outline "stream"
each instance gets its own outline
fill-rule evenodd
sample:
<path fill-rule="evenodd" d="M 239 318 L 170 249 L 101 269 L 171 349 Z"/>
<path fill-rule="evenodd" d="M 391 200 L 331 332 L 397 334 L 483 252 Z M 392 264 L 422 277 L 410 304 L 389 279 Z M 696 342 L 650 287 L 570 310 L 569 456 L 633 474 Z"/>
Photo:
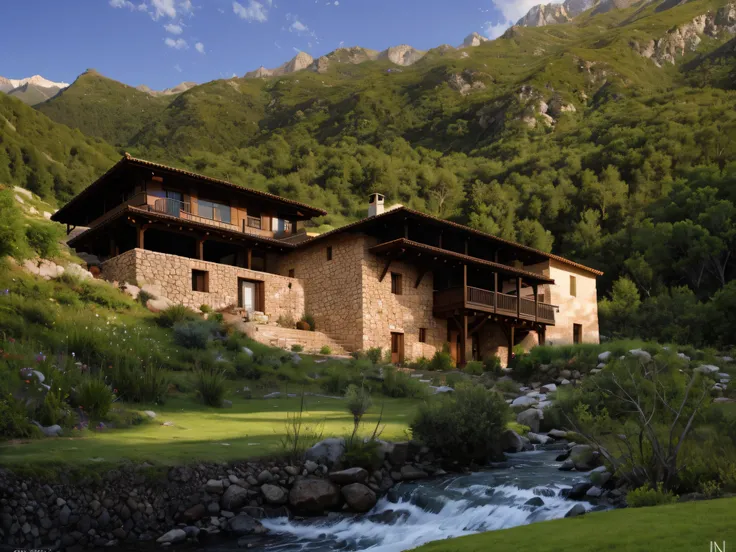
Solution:
<path fill-rule="evenodd" d="M 366 515 L 333 514 L 316 520 L 297 521 L 281 518 L 261 520 L 270 531 L 269 543 L 263 549 L 276 552 L 315 552 L 348 551 L 397 552 L 408 550 L 428 542 L 564 517 L 576 503 L 559 496 L 560 491 L 586 479 L 586 473 L 558 471 L 560 463 L 554 461 L 560 450 L 538 450 L 509 455 L 509 467 L 460 475 L 454 475 L 426 481 L 398 484 Z M 545 505 L 531 506 L 524 503 L 535 497 L 541 498 Z M 583 501 L 586 511 L 605 509 Z"/>

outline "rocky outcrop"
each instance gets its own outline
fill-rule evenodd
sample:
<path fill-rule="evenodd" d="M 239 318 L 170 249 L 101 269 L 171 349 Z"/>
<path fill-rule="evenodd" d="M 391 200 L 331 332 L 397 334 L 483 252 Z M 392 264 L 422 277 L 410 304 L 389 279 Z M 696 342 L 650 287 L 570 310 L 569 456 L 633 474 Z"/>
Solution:
<path fill-rule="evenodd" d="M 336 64 L 357 64 L 378 59 L 379 52 L 361 47 L 350 47 L 346 48 L 340 48 L 328 54 L 317 59 L 310 67 L 310 69 L 319 73 L 324 73 L 332 66 Z"/>
<path fill-rule="evenodd" d="M 149 87 L 145 85 L 141 85 L 135 88 L 140 91 L 148 94 L 155 97 L 168 96 L 173 95 L 180 94 L 198 85 L 196 82 L 183 82 L 173 87 L 158 91 L 153 90 Z"/>
<path fill-rule="evenodd" d="M 517 26 L 532 27 L 538 27 L 566 23 L 585 12 L 592 9 L 594 15 L 605 13 L 618 9 L 624 9 L 629 7 L 639 0 L 567 0 L 563 3 L 554 3 L 537 5 L 531 8 L 528 13 L 517 22 Z"/>
<path fill-rule="evenodd" d="M 465 38 L 462 47 L 475 47 L 479 46 L 485 42 L 489 41 L 489 39 L 483 36 L 476 32 L 473 32 Z"/>
<path fill-rule="evenodd" d="M 484 77 L 489 80 L 492 80 L 489 75 L 470 70 L 466 70 L 461 73 L 455 73 L 450 75 L 447 81 L 450 87 L 457 91 L 462 95 L 465 96 L 476 90 L 482 90 L 486 88 L 486 84 L 482 80 Z"/>
<path fill-rule="evenodd" d="M 280 76 L 300 71 L 309 67 L 313 64 L 314 60 L 311 55 L 310 55 L 305 52 L 299 52 L 294 58 L 274 69 L 267 69 L 263 67 L 245 74 L 245 78 L 262 78 L 274 76 Z"/>
<path fill-rule="evenodd" d="M 681 25 L 670 31 L 663 37 L 645 42 L 632 41 L 631 46 L 641 56 L 652 60 L 659 68 L 668 63 L 674 65 L 678 58 L 685 56 L 689 52 L 695 52 L 705 36 L 715 38 L 725 33 L 732 35 L 736 34 L 736 3 L 730 3 L 717 11 L 697 16 L 689 23 Z"/>
<path fill-rule="evenodd" d="M 398 46 L 391 47 L 379 54 L 378 59 L 387 59 L 393 63 L 402 66 L 411 66 L 425 56 L 425 52 L 416 49 L 408 45 L 400 45 Z"/>

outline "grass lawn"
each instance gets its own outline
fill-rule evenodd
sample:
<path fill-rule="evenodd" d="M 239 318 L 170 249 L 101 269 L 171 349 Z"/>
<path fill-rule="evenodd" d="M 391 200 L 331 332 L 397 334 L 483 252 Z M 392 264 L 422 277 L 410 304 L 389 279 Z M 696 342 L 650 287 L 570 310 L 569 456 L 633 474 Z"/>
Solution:
<path fill-rule="evenodd" d="M 127 460 L 163 465 L 185 464 L 200 461 L 224 461 L 266 456 L 280 451 L 280 439 L 284 435 L 287 413 L 298 411 L 300 399 L 244 399 L 231 396 L 233 408 L 219 409 L 206 407 L 190 398 L 178 397 L 169 399 L 165 405 L 130 405 L 135 410 L 154 410 L 158 417 L 151 422 L 125 429 L 81 432 L 76 436 L 0 444 L 0 464 L 33 464 L 38 465 L 63 464 L 114 463 Z M 309 424 L 324 421 L 323 436 L 347 435 L 353 430 L 352 416 L 347 413 L 344 400 L 316 397 L 305 397 Z M 406 432 L 419 401 L 408 399 L 386 399 L 382 423 L 385 427 L 381 438 L 397 440 L 408 439 Z M 364 433 L 372 433 L 380 412 L 382 398 L 375 397 L 373 406 L 365 418 Z M 167 421 L 173 422 L 173 426 L 161 425 Z"/>
<path fill-rule="evenodd" d="M 724 540 L 729 548 L 736 545 L 736 498 L 675 504 L 649 508 L 627 509 L 589 514 L 581 517 L 544 522 L 450 540 L 437 541 L 418 548 L 416 552 L 480 552 L 495 551 L 576 552 L 624 551 L 629 552 L 686 552 L 711 552 L 710 542 L 715 540 L 722 549 Z"/>

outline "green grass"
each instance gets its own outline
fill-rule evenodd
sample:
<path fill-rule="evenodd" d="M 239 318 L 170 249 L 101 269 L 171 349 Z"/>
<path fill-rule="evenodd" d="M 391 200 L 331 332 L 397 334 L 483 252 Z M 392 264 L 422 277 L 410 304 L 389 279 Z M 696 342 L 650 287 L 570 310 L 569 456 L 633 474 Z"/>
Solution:
<path fill-rule="evenodd" d="M 415 550 L 419 552 L 455 552 L 522 551 L 533 550 L 537 552 L 596 552 L 607 551 L 647 552 L 660 551 L 673 552 L 710 551 L 710 541 L 716 541 L 721 547 L 724 540 L 729 548 L 736 542 L 736 525 L 733 521 L 736 510 L 736 499 L 730 498 L 717 500 L 685 503 L 650 508 L 626 509 L 590 514 L 577 518 L 556 520 L 449 540 L 432 542 Z"/>
<path fill-rule="evenodd" d="M 158 417 L 150 422 L 127 429 L 100 431 L 86 431 L 72 437 L 0 444 L 0 457 L 5 465 L 29 465 L 117 463 L 123 461 L 146 462 L 165 465 L 188 464 L 199 461 L 224 461 L 276 455 L 281 451 L 280 439 L 284 432 L 287 413 L 299 410 L 299 399 L 243 399 L 228 395 L 233 401 L 233 407 L 227 409 L 209 408 L 188 398 L 180 397 L 169 399 L 165 405 L 129 405 L 136 410 L 154 410 Z M 324 421 L 324 436 L 347 435 L 352 431 L 352 416 L 347 411 L 343 400 L 307 396 L 306 401 L 308 424 Z M 386 399 L 382 424 L 386 426 L 380 438 L 392 440 L 406 440 L 408 436 L 406 432 L 418 402 L 408 399 Z M 371 434 L 380 413 L 381 400 L 377 398 L 366 416 L 363 431 Z M 174 426 L 162 426 L 165 421 L 172 421 Z"/>

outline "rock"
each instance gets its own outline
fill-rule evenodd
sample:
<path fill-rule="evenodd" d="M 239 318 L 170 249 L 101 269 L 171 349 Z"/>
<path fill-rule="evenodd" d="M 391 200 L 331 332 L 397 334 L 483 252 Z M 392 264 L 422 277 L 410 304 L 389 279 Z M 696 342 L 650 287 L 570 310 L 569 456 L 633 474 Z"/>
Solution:
<path fill-rule="evenodd" d="M 559 382 L 561 386 L 566 386 L 571 384 L 571 383 L 568 379 L 564 379 L 564 378 Z"/>
<path fill-rule="evenodd" d="M 629 351 L 629 355 L 630 354 L 637 357 L 643 361 L 648 362 L 652 360 L 651 354 L 647 352 L 642 349 L 633 349 Z"/>
<path fill-rule="evenodd" d="M 374 491 L 362 484 L 357 482 L 344 486 L 341 490 L 342 495 L 350 509 L 356 512 L 363 513 L 370 511 L 375 505 L 377 501 L 377 497 Z"/>
<path fill-rule="evenodd" d="M 154 419 L 156 418 L 156 414 L 155 412 L 150 410 L 147 410 L 143 413 L 149 418 Z"/>
<path fill-rule="evenodd" d="M 522 412 L 517 415 L 517 422 L 521 424 L 530 428 L 535 433 L 539 431 L 540 426 L 540 422 L 543 418 L 543 413 L 539 410 L 534 408 L 530 408 Z"/>
<path fill-rule="evenodd" d="M 66 266 L 65 271 L 66 273 L 78 278 L 82 280 L 93 279 L 94 277 L 91 272 L 90 272 L 81 266 L 73 263 Z"/>
<path fill-rule="evenodd" d="M 535 405 L 540 401 L 536 398 L 527 396 L 522 396 L 513 400 L 510 407 L 530 407 Z"/>
<path fill-rule="evenodd" d="M 600 497 L 603 493 L 602 489 L 596 486 L 594 486 L 587 490 L 585 497 L 597 498 Z"/>
<path fill-rule="evenodd" d="M 312 461 L 325 464 L 331 466 L 337 463 L 344 453 L 345 449 L 345 442 L 344 438 L 328 438 L 316 444 L 306 451 L 305 458 Z"/>
<path fill-rule="evenodd" d="M 261 491 L 265 498 L 267 503 L 273 505 L 282 505 L 287 503 L 288 499 L 288 495 L 286 491 L 282 488 L 278 486 L 270 484 L 265 484 L 261 486 Z"/>
<path fill-rule="evenodd" d="M 292 353 L 291 358 L 292 363 L 296 364 L 300 364 L 302 361 L 302 357 L 296 353 Z"/>
<path fill-rule="evenodd" d="M 241 350 L 242 350 L 242 352 L 252 357 L 254 356 L 254 352 L 249 348 L 245 346 L 243 346 Z"/>
<path fill-rule="evenodd" d="M 607 351 L 606 351 L 599 354 L 598 357 L 599 362 L 603 362 L 603 363 L 607 362 L 610 358 L 612 354 L 611 352 Z"/>
<path fill-rule="evenodd" d="M 581 504 L 576 504 L 565 514 L 564 518 L 576 517 L 582 515 L 586 513 L 585 507 Z"/>
<path fill-rule="evenodd" d="M 695 368 L 695 371 L 700 373 L 707 374 L 714 374 L 719 372 L 720 370 L 721 369 L 716 366 L 712 365 L 702 365 Z"/>
<path fill-rule="evenodd" d="M 177 528 L 169 531 L 157 539 L 156 543 L 173 543 L 180 542 L 186 540 L 187 536 L 186 532 L 181 529 Z"/>
<path fill-rule="evenodd" d="M 541 410 L 543 410 L 553 405 L 553 401 L 543 400 L 545 401 L 539 401 L 541 402 L 536 405 L 536 409 Z"/>
<path fill-rule="evenodd" d="M 205 486 L 205 492 L 212 494 L 222 494 L 224 490 L 224 486 L 222 480 L 209 479 Z"/>
<path fill-rule="evenodd" d="M 245 514 L 239 514 L 229 519 L 226 526 L 227 531 L 237 536 L 241 536 L 253 534 L 261 534 L 267 532 L 267 530 L 260 522 Z"/>
<path fill-rule="evenodd" d="M 525 505 L 537 507 L 544 506 L 544 502 L 542 498 L 538 497 L 534 497 L 525 502 Z"/>
<path fill-rule="evenodd" d="M 689 362 L 691 359 L 691 358 L 683 353 L 677 353 L 677 356 L 680 358 Z"/>
<path fill-rule="evenodd" d="M 273 478 L 273 476 L 269 470 L 262 470 L 257 477 L 257 480 L 258 484 L 262 484 L 270 482 Z"/>
<path fill-rule="evenodd" d="M 34 421 L 33 423 L 38 427 L 45 436 L 50 437 L 59 437 L 62 433 L 62 428 L 58 425 L 54 425 L 46 427 L 42 426 L 39 422 Z"/>
<path fill-rule="evenodd" d="M 508 429 L 502 433 L 500 440 L 500 444 L 502 452 L 507 452 L 514 453 L 524 451 L 524 444 L 520 436 L 515 431 Z"/>
<path fill-rule="evenodd" d="M 183 528 L 183 530 L 186 534 L 187 538 L 191 538 L 196 539 L 200 533 L 200 529 L 198 527 L 194 526 L 187 526 Z"/>
<path fill-rule="evenodd" d="M 309 460 L 306 460 L 304 464 L 305 469 L 309 475 L 315 472 L 319 466 L 317 463 Z"/>
<path fill-rule="evenodd" d="M 187 509 L 182 515 L 182 520 L 189 523 L 198 521 L 204 517 L 207 513 L 205 506 L 202 504 L 197 504 Z"/>
<path fill-rule="evenodd" d="M 563 379 L 568 379 L 572 378 L 572 373 L 570 370 L 564 369 L 559 372 L 559 376 Z"/>
<path fill-rule="evenodd" d="M 397 442 L 399 443 L 394 443 L 388 455 L 388 460 L 392 465 L 397 466 L 403 465 L 407 460 L 409 452 L 409 442 Z"/>
<path fill-rule="evenodd" d="M 723 362 L 730 363 L 734 361 L 734 360 L 732 357 L 728 356 L 724 356 L 720 358 Z"/>
<path fill-rule="evenodd" d="M 158 313 L 163 311 L 175 305 L 174 302 L 165 297 L 156 297 L 148 300 L 146 306 L 149 310 L 154 313 Z"/>
<path fill-rule="evenodd" d="M 597 457 L 595 452 L 591 446 L 582 444 L 584 445 L 577 445 L 573 446 L 570 452 L 570 458 L 572 461 L 576 470 L 581 471 L 589 471 L 597 466 Z"/>
<path fill-rule="evenodd" d="M 321 479 L 301 479 L 295 482 L 289 494 L 289 504 L 293 507 L 296 512 L 311 515 L 320 515 L 327 509 L 334 508 L 339 505 L 340 499 L 340 491 L 338 487 L 330 481 Z"/>
<path fill-rule="evenodd" d="M 215 516 L 219 514 L 221 510 L 220 505 L 216 502 L 211 502 L 207 507 L 207 513 L 212 516 Z"/>
<path fill-rule="evenodd" d="M 543 385 L 539 390 L 543 393 L 549 393 L 553 392 L 557 390 L 557 386 L 553 383 L 548 383 L 550 384 Z"/>
<path fill-rule="evenodd" d="M 230 485 L 225 492 L 220 502 L 221 509 L 232 511 L 236 510 L 244 506 L 248 503 L 249 499 L 248 491 L 245 489 L 237 485 Z"/>
<path fill-rule="evenodd" d="M 403 480 L 414 480 L 426 478 L 429 476 L 426 472 L 411 465 L 403 465 L 400 471 Z"/>
<path fill-rule="evenodd" d="M 224 399 L 222 402 L 222 408 L 232 408 L 233 404 L 231 400 Z"/>
<path fill-rule="evenodd" d="M 569 459 L 566 459 L 558 469 L 561 471 L 571 471 L 575 468 L 573 461 Z"/>
<path fill-rule="evenodd" d="M 268 394 L 263 397 L 265 399 L 273 399 L 280 398 L 281 396 L 281 392 L 273 392 L 269 394 Z"/>
<path fill-rule="evenodd" d="M 286 466 L 285 469 L 286 473 L 292 476 L 294 476 L 298 475 L 300 470 L 295 466 Z"/>
<path fill-rule="evenodd" d="M 359 467 L 355 467 L 340 471 L 331 473 L 330 472 L 329 477 L 335 484 L 344 485 L 355 483 L 364 483 L 368 477 L 368 471 Z"/>
<path fill-rule="evenodd" d="M 555 439 L 565 439 L 567 436 L 567 432 L 562 430 L 554 429 L 553 429 L 548 432 L 549 436 Z"/>
<path fill-rule="evenodd" d="M 137 299 L 141 291 L 139 287 L 129 283 L 124 283 L 121 288 L 123 291 L 134 299 Z"/>
<path fill-rule="evenodd" d="M 589 489 L 593 486 L 590 482 L 582 482 L 574 485 L 571 489 L 567 490 L 566 497 L 572 500 L 579 500 L 583 498 L 586 494 Z"/>
<path fill-rule="evenodd" d="M 550 437 L 532 432 L 528 432 L 527 437 L 531 443 L 544 445 L 548 443 L 552 440 Z"/>
<path fill-rule="evenodd" d="M 442 386 L 436 387 L 430 386 L 431 389 L 433 389 L 434 394 L 439 394 L 450 393 L 454 392 L 454 388 L 447 386 Z"/>

